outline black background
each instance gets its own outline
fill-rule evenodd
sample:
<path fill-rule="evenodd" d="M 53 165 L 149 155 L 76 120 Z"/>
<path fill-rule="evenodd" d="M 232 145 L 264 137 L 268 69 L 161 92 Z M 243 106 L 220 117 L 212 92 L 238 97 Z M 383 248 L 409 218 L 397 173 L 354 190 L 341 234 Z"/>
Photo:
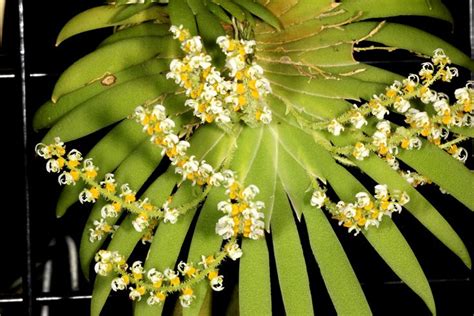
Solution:
<path fill-rule="evenodd" d="M 27 1 L 24 5 L 27 83 L 26 125 L 27 148 L 24 150 L 23 115 L 19 75 L 19 23 L 17 1 L 7 1 L 4 31 L 4 45 L 0 50 L 0 105 L 3 114 L 1 126 L 3 139 L 2 160 L 3 188 L 0 223 L 0 315 L 20 315 L 25 312 L 26 304 L 6 301 L 12 298 L 21 298 L 23 291 L 19 279 L 24 273 L 26 265 L 25 231 L 25 207 L 29 203 L 31 226 L 30 236 L 32 241 L 33 291 L 35 297 L 41 299 L 41 276 L 46 260 L 53 259 L 52 292 L 45 296 L 58 296 L 64 298 L 50 303 L 50 315 L 88 315 L 90 286 L 81 276 L 79 291 L 71 292 L 67 264 L 65 236 L 70 234 L 78 243 L 88 212 L 86 208 L 74 207 L 61 219 L 54 218 L 55 201 L 60 191 L 55 178 L 46 174 L 42 161 L 34 159 L 33 147 L 41 138 L 42 134 L 33 132 L 31 128 L 31 120 L 34 113 L 42 103 L 48 99 L 58 75 L 70 64 L 93 49 L 110 30 L 95 31 L 80 35 L 67 41 L 58 48 L 54 47 L 55 38 L 64 23 L 77 13 L 102 3 L 89 0 L 47 1 Z M 430 282 L 440 315 L 473 315 L 473 303 L 472 272 L 465 268 L 458 258 L 442 245 L 406 211 L 394 218 L 416 254 Z M 351 238 L 341 229 L 336 228 L 375 314 L 384 315 L 394 314 L 421 315 L 430 314 L 419 299 L 395 276 L 362 238 Z M 443 38 L 469 54 L 469 6 L 467 0 L 459 1 L 445 1 L 455 18 L 454 28 L 444 22 L 428 19 L 398 18 L 398 20 L 417 26 Z M 426 195 L 461 236 L 473 256 L 473 213 L 448 196 L 440 194 L 436 188 L 422 188 L 422 193 Z M 306 252 L 315 310 L 323 315 L 335 313 L 323 284 L 315 261 L 308 247 L 303 222 L 301 232 Z M 418 68 L 419 60 L 408 58 L 403 54 L 364 54 L 357 57 L 377 64 L 405 75 Z M 127 299 L 112 298 L 107 305 L 104 315 L 127 315 L 131 309 Z M 229 292 L 218 295 L 215 310 L 216 314 L 223 314 Z M 274 290 L 274 310 L 276 314 L 284 312 L 276 286 Z M 35 315 L 39 313 L 42 303 L 35 303 Z M 25 159 L 26 157 L 28 187 L 25 183 Z M 228 266 L 226 270 L 235 270 L 236 266 Z M 464 82 L 470 73 L 464 72 Z M 53 239 L 56 245 L 50 245 Z"/>

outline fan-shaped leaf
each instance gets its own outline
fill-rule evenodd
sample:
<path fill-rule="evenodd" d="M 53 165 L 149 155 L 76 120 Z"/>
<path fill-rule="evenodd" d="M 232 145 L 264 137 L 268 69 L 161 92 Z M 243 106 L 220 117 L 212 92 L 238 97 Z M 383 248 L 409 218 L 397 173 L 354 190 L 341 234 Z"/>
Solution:
<path fill-rule="evenodd" d="M 412 167 L 418 172 L 426 176 L 472 210 L 474 210 L 473 186 L 474 180 L 474 174 L 461 163 L 453 158 L 447 153 L 431 144 L 426 142 L 421 150 L 407 151 L 400 152 L 399 158 Z"/>
<path fill-rule="evenodd" d="M 69 67 L 59 78 L 55 86 L 52 97 L 52 101 L 56 102 L 61 96 L 87 85 L 97 80 L 101 80 L 108 75 L 116 73 L 127 68 L 141 63 L 150 59 L 158 55 L 163 58 L 176 56 L 178 51 L 178 42 L 169 37 L 151 37 L 133 38 L 117 42 L 100 48 L 79 60 Z"/>
<path fill-rule="evenodd" d="M 243 239 L 241 248 L 244 254 L 240 260 L 239 285 L 239 310 L 242 316 L 265 315 L 272 315 L 270 268 L 269 255 L 267 245 L 265 239 L 255 240 Z"/>
<path fill-rule="evenodd" d="M 77 15 L 68 22 L 63 28 L 57 38 L 56 45 L 57 46 L 65 40 L 77 34 L 96 29 L 127 24 L 135 24 L 150 20 L 154 20 L 162 18 L 165 14 L 163 8 L 159 6 L 154 6 L 143 10 L 131 16 L 121 20 L 116 19 L 116 17 L 121 15 L 124 11 L 128 11 L 124 6 L 116 7 L 108 5 L 93 8 L 85 11 Z"/>
<path fill-rule="evenodd" d="M 367 239 L 381 257 L 390 267 L 425 303 L 432 313 L 435 313 L 435 306 L 433 297 L 427 280 L 414 254 L 401 233 L 395 225 L 390 219 L 384 219 L 378 229 L 370 229 L 364 233 Z M 353 200 L 357 192 L 366 191 L 364 187 L 346 170 L 342 167 L 336 164 L 328 154 L 323 151 L 318 151 L 316 154 L 320 160 L 321 164 L 326 172 L 325 175 L 338 196 L 343 200 L 349 201 Z"/>
<path fill-rule="evenodd" d="M 123 161 L 114 173 L 117 183 L 128 183 L 130 187 L 138 190 L 145 182 L 156 168 L 161 160 L 160 148 L 154 145 L 150 141 L 146 140 Z M 89 272 L 89 268 L 95 254 L 100 248 L 105 240 L 97 241 L 93 243 L 89 241 L 89 229 L 94 227 L 93 222 L 101 218 L 101 209 L 106 202 L 98 201 L 94 206 L 84 229 L 82 237 L 80 251 L 81 267 L 84 275 L 88 276 Z M 113 225 L 118 218 L 114 219 L 108 219 L 108 223 Z"/>
<path fill-rule="evenodd" d="M 78 106 L 101 93 L 128 81 L 142 77 L 161 73 L 169 68 L 169 59 L 153 58 L 145 62 L 128 68 L 113 75 L 111 84 L 105 83 L 101 80 L 95 81 L 85 86 L 63 96 L 55 104 L 51 101 L 46 102 L 35 114 L 33 121 L 33 128 L 38 129 L 49 128 L 65 115 Z"/>
<path fill-rule="evenodd" d="M 372 315 L 370 308 L 349 260 L 346 255 L 342 246 L 323 212 L 306 204 L 304 207 L 303 212 L 307 227 L 310 243 L 313 252 L 316 259 L 326 286 L 337 313 L 341 315 Z"/>

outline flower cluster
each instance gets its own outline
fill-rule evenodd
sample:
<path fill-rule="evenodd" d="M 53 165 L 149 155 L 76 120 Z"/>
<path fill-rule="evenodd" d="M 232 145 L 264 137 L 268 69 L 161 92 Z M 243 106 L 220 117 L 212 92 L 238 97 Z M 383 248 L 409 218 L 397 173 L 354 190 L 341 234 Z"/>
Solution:
<path fill-rule="evenodd" d="M 449 66 L 451 61 L 440 48 L 434 52 L 431 62 L 422 63 L 422 68 L 418 74 L 412 74 L 402 81 L 396 81 L 386 89 L 384 93 L 374 96 L 367 102 L 360 106 L 356 106 L 336 118 L 314 123 L 302 117 L 299 113 L 293 112 L 302 127 L 319 130 L 326 130 L 337 137 L 347 129 L 356 130 L 362 130 L 368 124 L 367 117 L 372 116 L 377 119 L 376 130 L 369 136 L 361 132 L 356 143 L 350 146 L 338 147 L 323 145 L 337 156 L 351 156 L 359 161 L 368 157 L 372 152 L 384 159 L 392 168 L 396 170 L 411 184 L 415 186 L 430 183 L 429 179 L 416 173 L 401 170 L 397 158 L 400 150 L 407 150 L 420 149 L 425 139 L 446 151 L 458 160 L 464 163 L 468 156 L 466 149 L 460 147 L 456 144 L 469 137 L 459 135 L 452 131 L 454 127 L 473 127 L 474 91 L 474 82 L 470 81 L 462 88 L 455 90 L 454 94 L 456 99 L 455 103 L 450 103 L 449 97 L 445 94 L 434 91 L 430 87 L 437 80 L 448 82 L 454 77 L 458 75 L 457 69 Z M 407 126 L 395 127 L 384 117 L 389 113 L 389 109 L 402 116 Z"/>
<path fill-rule="evenodd" d="M 260 201 L 254 202 L 253 199 L 259 191 L 257 187 L 252 184 L 245 188 L 234 184 L 227 189 L 227 192 L 230 198 L 226 201 L 221 201 L 218 205 L 218 210 L 222 211 L 225 215 L 220 218 L 216 226 L 216 233 L 226 239 L 237 236 L 239 234 L 252 239 L 256 239 L 261 238 L 264 234 L 264 224 L 263 220 L 264 214 L 260 210 L 264 208 L 264 204 Z"/>
<path fill-rule="evenodd" d="M 188 31 L 181 26 L 172 26 L 170 30 L 181 43 L 181 48 L 186 54 L 184 58 L 172 60 L 167 78 L 184 88 L 188 97 L 184 105 L 193 109 L 194 115 L 199 118 L 202 122 L 224 124 L 240 119 L 244 120 L 248 125 L 255 125 L 259 123 L 267 124 L 271 122 L 272 116 L 270 109 L 265 103 L 264 97 L 271 92 L 269 81 L 263 77 L 263 69 L 255 63 L 249 63 L 249 57 L 254 51 L 255 41 L 235 40 L 225 36 L 217 37 L 217 42 L 226 56 L 225 71 L 228 75 L 228 79 L 212 65 L 210 56 L 203 52 L 203 45 L 200 36 L 191 37 Z"/>
<path fill-rule="evenodd" d="M 191 262 L 179 262 L 176 270 L 168 268 L 161 272 L 154 268 L 145 271 L 141 261 L 134 261 L 130 267 L 126 262 L 126 259 L 116 251 L 101 250 L 96 254 L 95 259 L 96 263 L 94 268 L 97 274 L 104 276 L 114 273 L 117 277 L 112 280 L 111 287 L 113 291 L 124 290 L 129 290 L 129 299 L 140 301 L 143 296 L 147 295 L 147 303 L 151 305 L 163 303 L 167 295 L 174 292 L 180 292 L 179 301 L 183 307 L 189 307 L 195 297 L 192 288 L 194 284 L 207 278 L 211 287 L 214 291 L 220 291 L 224 289 L 223 282 L 223 276 L 218 273 L 218 265 L 227 257 L 236 260 L 242 256 L 242 252 L 239 246 L 234 239 L 226 244 L 220 252 L 215 255 L 206 256 L 202 256 L 200 262 L 196 265 Z"/>
<path fill-rule="evenodd" d="M 233 171 L 227 169 L 218 171 L 204 160 L 197 160 L 195 156 L 188 156 L 187 151 L 190 145 L 187 141 L 179 139 L 178 135 L 174 132 L 174 122 L 166 114 L 163 106 L 159 104 L 151 108 L 140 106 L 135 110 L 135 118 L 143 127 L 144 131 L 150 135 L 153 143 L 163 148 L 162 153 L 168 156 L 175 168 L 176 173 L 182 175 L 182 180 L 192 181 L 192 185 L 216 187 L 224 187 L 229 198 L 227 202 L 220 202 L 218 208 L 226 214 L 218 222 L 216 226 L 216 233 L 226 239 L 240 234 L 253 239 L 263 236 L 263 213 L 258 211 L 265 207 L 263 202 L 254 200 L 259 191 L 255 185 L 244 186 L 237 180 Z M 169 210 L 164 207 L 165 213 L 171 214 Z M 163 129 L 164 124 L 167 128 Z"/>
<path fill-rule="evenodd" d="M 380 184 L 375 186 L 375 194 L 373 200 L 367 192 L 360 192 L 355 195 L 356 201 L 351 203 L 340 201 L 336 203 L 332 202 L 327 196 L 324 189 L 319 188 L 313 192 L 310 202 L 312 206 L 325 209 L 331 214 L 333 218 L 339 221 L 339 225 L 346 227 L 350 232 L 354 231 L 356 235 L 360 233 L 363 227 L 366 231 L 370 226 L 374 226 L 378 227 L 384 216 L 391 217 L 394 212 L 401 212 L 402 206 L 409 202 L 409 196 L 404 192 L 399 191 L 389 192 L 386 185 Z"/>
<path fill-rule="evenodd" d="M 59 173 L 58 182 L 63 185 L 73 185 L 81 179 L 88 185 L 79 195 L 79 201 L 82 203 L 90 202 L 95 204 L 101 196 L 109 202 L 101 208 L 101 218 L 93 222 L 94 228 L 90 228 L 89 240 L 93 242 L 100 240 L 109 234 L 113 233 L 117 227 L 110 223 L 110 219 L 116 219 L 124 208 L 137 216 L 132 223 L 134 227 L 139 233 L 147 229 L 153 229 L 159 219 L 172 223 L 176 222 L 179 213 L 176 209 L 168 207 L 171 199 L 167 200 L 161 208 L 151 204 L 147 198 L 142 200 L 136 198 L 136 192 L 130 189 L 129 184 L 118 185 L 113 174 L 111 173 L 106 174 L 104 180 L 99 182 L 96 179 L 98 175 L 98 167 L 94 165 L 92 159 L 83 159 L 82 155 L 78 150 L 74 149 L 67 153 L 64 143 L 58 138 L 55 138 L 55 143 L 47 145 L 41 143 L 36 146 L 36 153 L 41 157 L 47 160 L 46 166 L 47 172 Z M 144 240 L 151 240 L 149 234 L 145 234 Z"/>

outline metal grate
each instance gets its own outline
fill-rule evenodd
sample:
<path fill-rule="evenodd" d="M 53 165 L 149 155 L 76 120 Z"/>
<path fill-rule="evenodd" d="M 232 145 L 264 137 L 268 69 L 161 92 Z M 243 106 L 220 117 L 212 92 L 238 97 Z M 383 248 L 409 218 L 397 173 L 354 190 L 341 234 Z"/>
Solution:
<path fill-rule="evenodd" d="M 21 146 L 23 155 L 19 159 L 23 172 L 22 187 L 20 188 L 22 205 L 19 211 L 23 212 L 21 218 L 21 235 L 24 250 L 22 259 L 23 277 L 19 293 L 0 293 L 0 312 L 1 316 L 23 314 L 46 316 L 50 314 L 61 315 L 61 308 L 53 309 L 59 306 L 74 307 L 77 302 L 83 303 L 86 309 L 91 298 L 89 286 L 82 286 L 83 281 L 78 270 L 77 249 L 74 239 L 65 234 L 58 236 L 57 242 L 53 242 L 49 246 L 43 245 L 41 249 L 50 249 L 44 257 L 34 251 L 38 244 L 35 239 L 42 224 L 37 222 L 37 212 L 41 209 L 36 203 L 37 199 L 32 198 L 33 193 L 31 189 L 33 176 L 32 146 L 39 136 L 31 136 L 31 116 L 35 107 L 32 103 L 42 102 L 35 91 L 36 80 L 47 79 L 47 87 L 57 76 L 57 68 L 32 67 L 31 61 L 35 50 L 29 50 L 31 41 L 36 35 L 33 24 L 28 27 L 27 10 L 35 11 L 34 4 L 19 0 L 7 1 L 7 13 L 17 16 L 4 25 L 4 29 L 11 39 L 10 54 L 0 55 L 0 80 L 10 80 L 18 93 L 14 103 L 21 107 L 21 111 L 15 112 L 21 125 Z M 471 282 L 466 274 L 461 273 L 446 277 L 442 275 L 430 279 L 431 286 L 438 291 L 439 296 L 444 295 L 449 299 L 462 300 L 463 298 L 452 298 L 460 292 L 469 292 L 472 288 Z M 363 286 L 369 291 L 376 292 L 381 288 L 403 300 L 405 295 L 411 295 L 400 281 L 394 281 L 388 278 L 380 288 L 368 283 Z M 464 38 L 470 37 L 471 56 L 474 56 L 474 29 L 473 0 L 469 4 L 470 14 L 465 17 L 466 21 L 465 26 L 470 30 L 463 34 Z M 62 275 L 66 275 L 67 284 L 55 290 L 56 282 Z M 57 260 L 56 251 L 61 251 L 69 260 Z M 99 5 L 98 1 L 90 1 L 82 6 Z M 54 268 L 58 262 L 64 264 L 67 268 Z M 464 240 L 468 239 L 469 233 L 464 233 Z M 443 247 L 441 256 L 447 253 Z M 58 277 L 54 278 L 54 273 L 62 274 Z M 379 297 L 373 292 L 371 297 Z M 73 14 L 65 16 L 67 20 Z M 79 313 L 75 309 L 71 314 Z M 43 7 L 51 4 L 43 3 Z M 10 241 L 2 239 L 2 243 Z M 0 81 L 0 90 L 3 81 Z M 72 46 L 71 51 L 77 47 Z M 4 255 L 1 260 L 6 260 Z M 453 288 L 457 289 L 450 293 Z M 463 231 L 463 226 L 459 225 Z M 3 308 L 6 313 L 2 313 Z"/>

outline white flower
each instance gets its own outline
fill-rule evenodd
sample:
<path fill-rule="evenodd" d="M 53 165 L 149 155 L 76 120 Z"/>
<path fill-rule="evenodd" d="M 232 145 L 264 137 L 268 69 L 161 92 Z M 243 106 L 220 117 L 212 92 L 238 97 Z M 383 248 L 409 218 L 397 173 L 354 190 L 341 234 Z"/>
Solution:
<path fill-rule="evenodd" d="M 182 307 L 186 308 L 190 306 L 195 297 L 195 295 L 193 295 L 193 291 L 191 288 L 187 288 L 183 290 L 183 294 L 179 296 L 180 303 Z"/>
<path fill-rule="evenodd" d="M 343 131 L 344 131 L 344 127 L 335 119 L 333 119 L 329 124 L 327 128 L 329 132 L 336 136 L 339 136 L 342 130 Z"/>
<path fill-rule="evenodd" d="M 264 124 L 270 124 L 272 120 L 272 111 L 266 106 L 262 108 L 262 113 L 260 116 L 260 121 Z"/>
<path fill-rule="evenodd" d="M 64 171 L 58 178 L 58 181 L 60 185 L 69 185 L 73 184 L 74 185 L 76 183 L 72 175 L 68 172 Z"/>
<path fill-rule="evenodd" d="M 164 220 L 163 218 L 164 223 L 168 223 L 174 224 L 177 222 L 179 215 L 179 211 L 175 208 L 170 208 L 166 206 L 165 208 L 164 206 Z M 167 202 L 164 203 L 167 204 Z"/>
<path fill-rule="evenodd" d="M 428 88 L 424 89 L 420 89 L 420 94 L 419 96 L 421 101 L 426 104 L 434 102 L 437 100 L 437 93 L 434 91 Z"/>
<path fill-rule="evenodd" d="M 95 272 L 100 275 L 105 276 L 112 270 L 112 264 L 110 263 L 97 262 L 94 267 Z"/>
<path fill-rule="evenodd" d="M 383 121 L 378 122 L 376 126 L 377 130 L 384 133 L 385 134 L 390 134 L 391 130 L 391 124 L 390 122 L 386 120 L 381 120 Z"/>
<path fill-rule="evenodd" d="M 172 132 L 175 127 L 175 122 L 169 118 L 167 118 L 162 121 L 161 120 L 160 125 L 159 123 L 160 128 L 164 134 L 168 134 Z"/>
<path fill-rule="evenodd" d="M 223 181 L 224 181 L 224 177 L 223 177 L 222 173 L 218 172 L 216 172 L 212 174 L 209 180 L 209 184 L 216 187 L 220 186 Z"/>
<path fill-rule="evenodd" d="M 52 152 L 49 146 L 46 145 L 42 143 L 40 143 L 35 146 L 35 151 L 37 154 L 39 156 L 45 159 L 50 159 L 52 156 Z"/>
<path fill-rule="evenodd" d="M 111 287 L 113 291 L 122 290 L 126 289 L 128 282 L 125 281 L 128 279 L 125 279 L 122 277 L 118 278 L 116 278 L 112 280 L 111 285 Z"/>
<path fill-rule="evenodd" d="M 370 152 L 368 148 L 366 148 L 364 144 L 360 142 L 359 142 L 355 144 L 353 152 L 353 156 L 358 160 L 362 160 L 367 157 L 369 156 Z"/>
<path fill-rule="evenodd" d="M 354 204 L 350 203 L 343 205 L 340 210 L 343 215 L 347 218 L 353 218 L 356 214 L 356 210 Z"/>
<path fill-rule="evenodd" d="M 248 72 L 249 77 L 254 80 L 262 77 L 264 72 L 263 68 L 259 65 L 257 63 L 253 62 L 251 66 L 249 67 L 247 72 Z"/>
<path fill-rule="evenodd" d="M 394 108 L 400 113 L 405 113 L 411 106 L 409 101 L 403 98 L 397 98 L 397 99 L 394 103 Z"/>
<path fill-rule="evenodd" d="M 61 169 L 61 168 L 59 164 L 58 160 L 54 159 L 50 159 L 47 161 L 46 168 L 47 172 L 49 173 L 53 172 L 54 173 L 58 173 Z"/>
<path fill-rule="evenodd" d="M 422 78 L 427 79 L 433 78 L 432 77 L 434 71 L 434 68 L 433 64 L 429 63 L 430 62 L 426 62 L 422 64 L 422 68 L 419 72 L 419 76 Z"/>
<path fill-rule="evenodd" d="M 358 207 L 363 208 L 369 205 L 371 201 L 369 195 L 365 192 L 360 192 L 356 194 L 357 204 Z"/>
<path fill-rule="evenodd" d="M 377 199 L 381 199 L 388 198 L 388 190 L 387 185 L 383 184 L 379 184 L 375 186 L 375 193 L 374 197 Z"/>
<path fill-rule="evenodd" d="M 101 214 L 102 218 L 111 217 L 117 217 L 118 215 L 116 208 L 111 204 L 107 204 L 101 208 Z"/>
<path fill-rule="evenodd" d="M 468 153 L 466 149 L 462 147 L 456 147 L 456 149 L 454 150 L 452 150 L 452 156 L 463 163 L 465 163 L 468 157 Z"/>
<path fill-rule="evenodd" d="M 77 162 L 82 161 L 82 154 L 78 150 L 74 149 L 68 153 L 67 157 L 70 162 L 72 161 Z"/>
<path fill-rule="evenodd" d="M 217 275 L 217 272 L 215 276 L 211 279 L 210 278 L 210 282 L 211 288 L 215 291 L 221 291 L 224 289 L 223 282 L 223 276 L 221 275 Z"/>
<path fill-rule="evenodd" d="M 387 137 L 386 133 L 380 131 L 376 131 L 372 136 L 372 144 L 376 146 L 385 145 L 386 147 L 387 143 Z"/>
<path fill-rule="evenodd" d="M 423 111 L 419 111 L 416 109 L 411 108 L 406 115 L 406 122 L 413 125 L 418 128 L 423 128 L 430 125 L 430 121 L 429 117 L 427 113 Z"/>
<path fill-rule="evenodd" d="M 244 200 L 251 200 L 255 198 L 255 197 L 259 192 L 259 190 L 257 186 L 253 185 L 249 185 L 243 190 L 242 195 Z"/>
<path fill-rule="evenodd" d="M 163 273 L 165 278 L 170 281 L 175 279 L 178 278 L 178 274 L 173 270 L 169 268 L 166 268 Z"/>
<path fill-rule="evenodd" d="M 154 268 L 153 268 L 149 270 L 148 270 L 147 274 L 147 278 L 154 284 L 162 281 L 164 276 L 163 275 L 162 273 L 158 271 Z"/>
<path fill-rule="evenodd" d="M 356 111 L 351 115 L 350 120 L 351 124 L 353 124 L 355 128 L 360 129 L 365 125 L 369 124 L 367 122 L 367 121 L 361 113 L 357 111 Z"/>
<path fill-rule="evenodd" d="M 371 112 L 377 119 L 381 120 L 383 119 L 385 115 L 389 114 L 389 112 L 386 107 L 379 103 L 375 103 L 375 105 L 371 108 Z"/>
<path fill-rule="evenodd" d="M 200 36 L 195 36 L 182 42 L 182 46 L 181 47 L 186 51 L 195 54 L 195 53 L 199 53 L 201 52 L 203 47 L 202 42 Z"/>
<path fill-rule="evenodd" d="M 145 214 L 139 214 L 136 218 L 136 219 L 132 221 L 132 224 L 134 228 L 137 232 L 141 232 L 149 226 L 149 222 L 146 216 L 143 215 Z"/>
<path fill-rule="evenodd" d="M 265 225 L 263 221 L 259 220 L 252 219 L 252 224 L 250 228 L 249 238 L 255 240 L 262 238 L 264 235 L 264 229 L 263 231 L 264 225 Z"/>
<path fill-rule="evenodd" d="M 138 284 L 136 288 L 134 288 L 130 287 L 129 299 L 134 300 L 140 301 L 143 294 L 145 294 L 146 289 L 142 286 L 138 286 Z"/>
<path fill-rule="evenodd" d="M 235 261 L 241 257 L 243 253 L 241 249 L 238 244 L 234 242 L 235 243 L 229 244 L 231 245 L 226 245 L 225 249 L 227 253 L 227 254 L 231 259 Z"/>
<path fill-rule="evenodd" d="M 318 208 L 322 208 L 324 205 L 327 197 L 324 191 L 320 190 L 315 190 L 312 195 L 310 202 L 311 206 L 314 206 Z"/>
<path fill-rule="evenodd" d="M 232 203 L 231 203 L 227 201 L 222 201 L 218 203 L 217 208 L 218 210 L 222 212 L 230 215 L 232 211 Z"/>
<path fill-rule="evenodd" d="M 236 57 L 231 57 L 226 59 L 226 67 L 230 70 L 230 74 L 229 74 L 231 77 L 235 77 L 237 72 L 240 71 L 245 68 L 246 65 L 245 61 L 240 58 L 240 56 L 234 56 Z"/>
<path fill-rule="evenodd" d="M 234 221 L 231 216 L 226 215 L 222 217 L 218 220 L 218 221 L 215 228 L 215 232 L 224 239 L 228 239 L 234 236 Z"/>
<path fill-rule="evenodd" d="M 432 58 L 432 61 L 434 65 L 445 64 L 450 64 L 451 62 L 450 60 L 441 48 L 439 48 L 435 50 Z"/>
<path fill-rule="evenodd" d="M 93 187 L 89 189 L 85 189 L 80 193 L 79 198 L 80 203 L 90 202 L 95 203 L 99 196 L 99 192 L 97 188 Z"/>
<path fill-rule="evenodd" d="M 437 114 L 441 116 L 447 113 L 448 115 L 450 112 L 450 107 L 446 98 L 440 97 L 439 97 L 437 101 L 433 103 L 433 107 L 437 113 Z"/>
<path fill-rule="evenodd" d="M 147 304 L 149 305 L 153 305 L 162 303 L 165 299 L 165 295 L 161 292 L 150 292 L 150 296 L 147 299 Z"/>
<path fill-rule="evenodd" d="M 468 87 L 464 87 L 462 88 L 456 89 L 454 93 L 458 104 L 463 104 L 467 101 L 468 103 L 470 100 L 469 88 Z"/>
<path fill-rule="evenodd" d="M 235 181 L 234 172 L 230 170 L 226 169 L 227 170 L 222 171 L 223 181 L 222 180 L 222 185 L 227 188 L 228 187 L 232 185 Z"/>

